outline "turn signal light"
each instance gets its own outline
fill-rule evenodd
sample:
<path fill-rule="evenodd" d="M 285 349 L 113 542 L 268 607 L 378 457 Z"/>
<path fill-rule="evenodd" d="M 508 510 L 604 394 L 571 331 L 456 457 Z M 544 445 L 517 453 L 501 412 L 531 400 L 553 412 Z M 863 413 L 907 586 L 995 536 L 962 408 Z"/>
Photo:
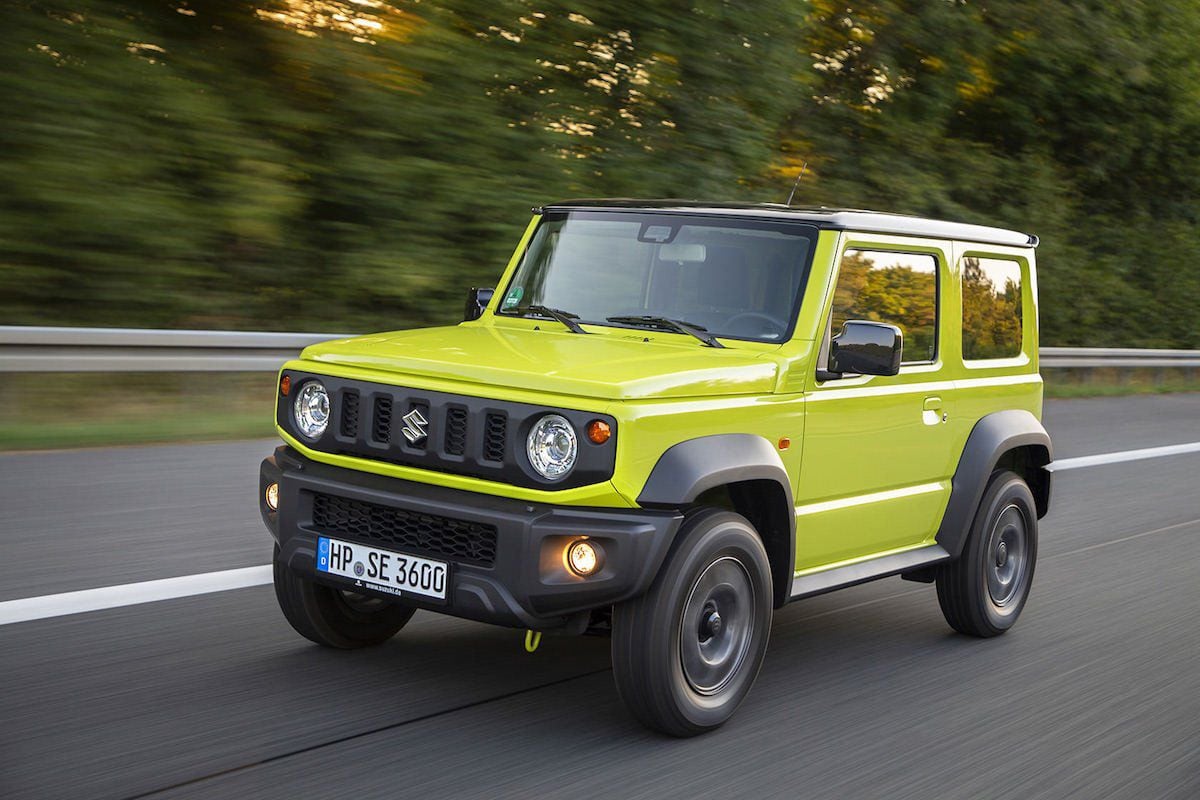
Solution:
<path fill-rule="evenodd" d="M 289 375 L 285 375 L 281 378 L 279 387 L 281 395 L 288 396 L 290 391 L 291 383 L 291 379 Z"/>
<path fill-rule="evenodd" d="M 265 490 L 265 502 L 268 508 L 272 511 L 276 511 L 278 507 L 278 483 L 270 483 Z"/>
<path fill-rule="evenodd" d="M 586 433 L 588 440 L 596 444 L 603 444 L 609 440 L 611 436 L 611 426 L 606 422 L 602 420 L 593 420 L 586 426 Z"/>
<path fill-rule="evenodd" d="M 568 546 L 566 553 L 566 562 L 571 571 L 582 577 L 586 577 L 598 572 L 603 565 L 603 549 L 598 544 L 586 539 L 579 539 Z"/>

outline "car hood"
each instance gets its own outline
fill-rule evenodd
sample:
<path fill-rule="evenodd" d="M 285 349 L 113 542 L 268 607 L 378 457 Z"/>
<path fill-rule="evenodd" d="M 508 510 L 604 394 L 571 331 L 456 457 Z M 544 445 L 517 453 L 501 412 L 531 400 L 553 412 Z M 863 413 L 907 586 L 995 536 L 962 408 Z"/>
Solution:
<path fill-rule="evenodd" d="M 613 400 L 768 393 L 774 389 L 778 366 L 766 353 L 732 347 L 721 349 L 707 347 L 689 337 L 646 331 L 615 329 L 598 334 L 582 335 L 556 331 L 471 325 L 461 325 L 364 336 L 322 343 L 305 349 L 301 357 L 313 362 L 452 381 Z"/>

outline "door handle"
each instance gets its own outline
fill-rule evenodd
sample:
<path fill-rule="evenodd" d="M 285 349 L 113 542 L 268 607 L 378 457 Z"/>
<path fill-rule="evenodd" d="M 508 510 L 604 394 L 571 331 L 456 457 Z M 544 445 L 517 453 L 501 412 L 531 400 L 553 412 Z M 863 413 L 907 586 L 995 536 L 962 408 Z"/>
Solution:
<path fill-rule="evenodd" d="M 938 396 L 931 396 L 924 399 L 922 419 L 925 424 L 931 426 L 947 422 L 948 416 L 943 410 L 942 399 Z"/>

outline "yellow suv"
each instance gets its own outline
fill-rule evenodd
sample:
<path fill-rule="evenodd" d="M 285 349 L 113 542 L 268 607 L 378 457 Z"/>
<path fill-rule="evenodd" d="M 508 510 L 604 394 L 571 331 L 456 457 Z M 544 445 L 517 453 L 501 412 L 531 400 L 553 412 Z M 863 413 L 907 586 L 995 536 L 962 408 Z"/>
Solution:
<path fill-rule="evenodd" d="M 747 694 L 764 659 L 773 611 L 792 600 L 891 575 L 933 583 L 946 621 L 961 633 L 988 638 L 1009 629 L 1025 605 L 1035 568 L 1038 523 L 1049 503 L 1051 442 L 1041 423 L 1034 236 L 1001 229 L 865 211 L 663 201 L 588 200 L 538 207 L 495 291 L 471 289 L 461 325 L 340 339 L 308 348 L 280 371 L 275 420 L 284 444 L 261 465 L 259 501 L 275 547 L 275 590 L 284 614 L 300 634 L 324 646 L 351 648 L 381 643 L 422 609 L 550 634 L 610 633 L 616 689 L 635 717 L 657 730 L 685 737 L 723 724 Z"/>

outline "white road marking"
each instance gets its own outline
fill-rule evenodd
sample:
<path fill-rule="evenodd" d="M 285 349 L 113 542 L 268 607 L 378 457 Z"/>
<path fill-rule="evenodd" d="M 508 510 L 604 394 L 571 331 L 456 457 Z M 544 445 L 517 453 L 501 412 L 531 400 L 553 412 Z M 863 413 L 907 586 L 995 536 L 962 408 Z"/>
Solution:
<path fill-rule="evenodd" d="M 272 566 L 266 565 L 184 576 L 0 602 L 0 625 L 133 605 L 262 585 L 272 583 Z"/>
<path fill-rule="evenodd" d="M 1046 559 L 1073 555 L 1119 544 L 1147 537 L 1170 532 L 1196 525 L 1200 523 L 1200 519 L 1195 519 L 1187 521 L 1121 537 L 1085 546 L 1072 550 L 1045 556 Z"/>
<path fill-rule="evenodd" d="M 0 625 L 16 623 L 120 607 L 270 584 L 273 580 L 271 565 L 251 567 L 78 591 L 0 602 Z M 1200 442 L 1116 452 L 1054 461 L 1048 468 L 1054 472 L 1138 460 L 1200 452 Z M 1082 548 L 1078 552 L 1184 527 L 1197 521 L 1192 521 Z"/>
<path fill-rule="evenodd" d="M 1051 463 L 1047 469 L 1053 472 L 1160 457 L 1200 452 L 1200 442 L 1192 442 L 1183 444 L 1116 452 L 1058 460 Z"/>

